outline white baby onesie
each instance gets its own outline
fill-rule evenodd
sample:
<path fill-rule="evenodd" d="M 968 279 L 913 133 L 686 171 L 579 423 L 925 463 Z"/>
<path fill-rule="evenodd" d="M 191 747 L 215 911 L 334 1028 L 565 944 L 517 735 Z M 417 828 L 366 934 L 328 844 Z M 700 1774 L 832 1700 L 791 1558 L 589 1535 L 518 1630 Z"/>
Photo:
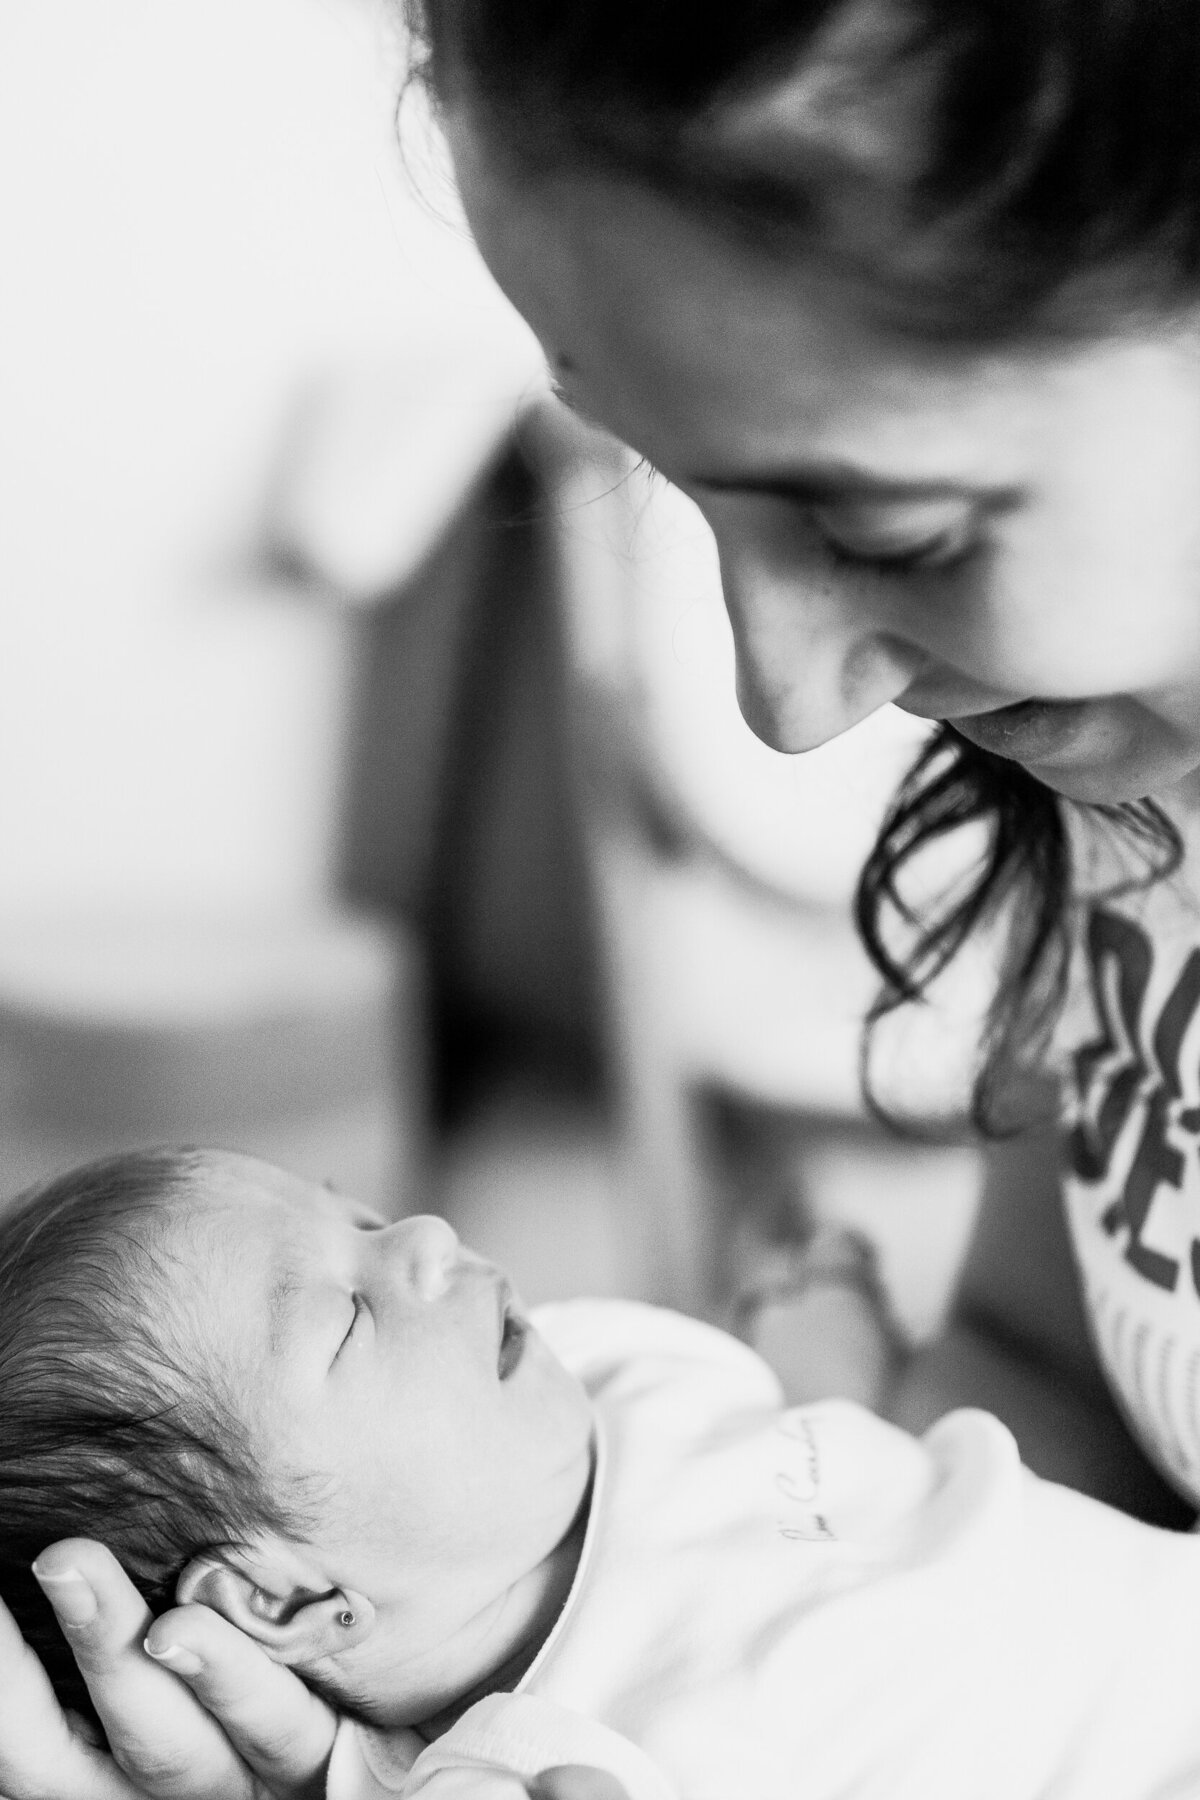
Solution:
<path fill-rule="evenodd" d="M 845 1401 L 785 1410 L 772 1372 L 743 1345 L 695 1321 L 631 1303 L 586 1301 L 539 1310 L 536 1324 L 589 1390 L 597 1416 L 598 1470 L 585 1547 L 568 1603 L 516 1695 L 487 1698 L 428 1748 L 415 1734 L 342 1725 L 330 1770 L 328 1800 L 374 1800 L 396 1794 L 455 1800 L 454 1769 L 510 1768 L 519 1775 L 568 1761 L 607 1767 L 641 1800 L 951 1800 L 1175 1800 L 1200 1790 L 1200 1538 L 1157 1531 L 1027 1473 L 1005 1428 L 982 1412 L 953 1413 L 919 1441 Z"/>

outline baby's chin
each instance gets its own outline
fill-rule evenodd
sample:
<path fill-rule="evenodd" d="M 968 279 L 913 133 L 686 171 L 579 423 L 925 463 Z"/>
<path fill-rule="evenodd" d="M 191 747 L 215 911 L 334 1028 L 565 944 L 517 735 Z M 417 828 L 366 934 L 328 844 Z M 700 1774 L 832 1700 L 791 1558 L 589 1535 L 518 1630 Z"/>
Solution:
<path fill-rule="evenodd" d="M 522 1364 L 513 1377 L 515 1399 L 518 1391 L 516 1385 L 523 1377 L 529 1384 L 530 1398 L 535 1384 L 538 1396 L 536 1411 L 530 1416 L 540 1432 L 550 1430 L 561 1439 L 564 1451 L 585 1455 L 590 1466 L 594 1416 L 591 1402 L 579 1377 L 569 1370 L 534 1325 L 526 1322 Z"/>

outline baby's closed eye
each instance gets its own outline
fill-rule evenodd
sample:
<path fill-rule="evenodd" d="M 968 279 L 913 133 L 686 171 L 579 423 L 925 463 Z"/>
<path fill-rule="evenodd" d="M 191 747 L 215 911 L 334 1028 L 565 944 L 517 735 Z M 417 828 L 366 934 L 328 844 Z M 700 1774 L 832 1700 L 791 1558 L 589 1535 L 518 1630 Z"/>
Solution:
<path fill-rule="evenodd" d="M 334 1358 L 335 1363 L 355 1337 L 361 1322 L 366 1314 L 366 1306 L 363 1297 L 356 1292 L 350 1295 L 352 1311 L 347 1328 L 340 1342 Z"/>

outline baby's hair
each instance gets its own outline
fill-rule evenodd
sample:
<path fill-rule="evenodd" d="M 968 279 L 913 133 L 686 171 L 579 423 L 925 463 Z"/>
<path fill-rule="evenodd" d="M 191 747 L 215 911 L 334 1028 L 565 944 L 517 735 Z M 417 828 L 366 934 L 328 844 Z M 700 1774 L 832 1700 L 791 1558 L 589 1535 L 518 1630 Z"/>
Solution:
<path fill-rule="evenodd" d="M 206 1548 L 235 1541 L 254 1529 L 296 1530 L 297 1524 L 266 1488 L 249 1436 L 223 1398 L 218 1373 L 186 1368 L 171 1343 L 171 1305 L 153 1305 L 168 1292 L 168 1252 L 153 1228 L 153 1215 L 197 1182 L 208 1162 L 203 1152 L 167 1148 L 120 1155 L 75 1169 L 23 1194 L 0 1217 L 0 1592 L 46 1669 L 61 1703 L 99 1724 L 74 1658 L 29 1567 L 49 1542 L 74 1535 L 99 1538 L 117 1555 L 155 1615 L 175 1605 L 175 1582 L 191 1558 Z"/>

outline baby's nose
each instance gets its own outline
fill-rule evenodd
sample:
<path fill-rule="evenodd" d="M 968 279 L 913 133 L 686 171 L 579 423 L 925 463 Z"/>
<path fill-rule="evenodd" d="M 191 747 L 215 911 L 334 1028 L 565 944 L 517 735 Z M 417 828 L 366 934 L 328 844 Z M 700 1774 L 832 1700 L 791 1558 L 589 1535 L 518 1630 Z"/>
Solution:
<path fill-rule="evenodd" d="M 453 1270 L 461 1259 L 461 1245 L 452 1227 L 442 1218 L 432 1215 L 417 1215 L 401 1222 L 395 1229 L 402 1234 L 403 1247 L 408 1259 L 414 1292 L 425 1301 L 437 1300 L 447 1291 Z"/>

